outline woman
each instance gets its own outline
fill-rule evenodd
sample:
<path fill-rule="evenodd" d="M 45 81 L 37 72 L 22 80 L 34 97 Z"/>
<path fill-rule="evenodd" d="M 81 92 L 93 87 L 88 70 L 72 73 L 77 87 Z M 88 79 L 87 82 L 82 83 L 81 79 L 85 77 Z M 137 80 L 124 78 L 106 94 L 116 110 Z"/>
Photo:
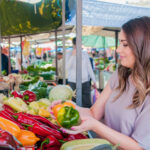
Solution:
<path fill-rule="evenodd" d="M 68 132 L 74 134 L 85 131 L 92 130 L 97 133 L 100 137 L 108 140 L 113 144 L 120 144 L 119 149 L 132 150 L 144 150 L 142 149 L 150 150 L 150 86 L 150 17 L 141 17 L 129 21 L 123 25 L 119 36 L 120 44 L 116 52 L 120 55 L 121 64 L 116 72 L 112 76 L 105 88 L 94 105 L 89 109 L 82 108 L 77 106 L 81 116 L 82 122 L 79 126 L 75 126 L 71 128 L 73 130 L 68 130 L 62 129 Z M 105 125 L 99 121 L 104 116 Z M 56 104 L 55 102 L 52 106 Z"/>

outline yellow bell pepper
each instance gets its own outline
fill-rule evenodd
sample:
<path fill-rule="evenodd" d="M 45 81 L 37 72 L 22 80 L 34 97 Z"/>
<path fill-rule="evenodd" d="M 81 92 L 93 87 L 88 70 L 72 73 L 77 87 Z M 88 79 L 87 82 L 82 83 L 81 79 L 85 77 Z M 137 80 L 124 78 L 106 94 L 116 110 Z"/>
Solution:
<path fill-rule="evenodd" d="M 6 99 L 3 103 L 8 105 L 14 109 L 15 111 L 20 112 L 27 112 L 28 111 L 28 107 L 26 103 L 21 99 L 17 97 L 16 98 L 12 97 L 10 97 L 10 99 L 9 97 L 7 101 Z"/>
<path fill-rule="evenodd" d="M 37 143 L 36 142 L 40 140 L 40 138 L 36 137 L 36 136 L 33 132 L 25 130 L 21 130 L 20 134 L 17 138 L 21 143 L 23 146 L 33 146 Z"/>
<path fill-rule="evenodd" d="M 16 124 L 9 120 L 5 119 L 1 117 L 0 118 L 0 128 L 3 130 L 7 131 L 13 135 L 13 136 L 17 137 L 20 133 L 21 130 Z"/>
<path fill-rule="evenodd" d="M 50 117 L 50 115 L 49 111 L 43 108 L 40 108 L 38 114 L 39 115 L 43 117 Z"/>

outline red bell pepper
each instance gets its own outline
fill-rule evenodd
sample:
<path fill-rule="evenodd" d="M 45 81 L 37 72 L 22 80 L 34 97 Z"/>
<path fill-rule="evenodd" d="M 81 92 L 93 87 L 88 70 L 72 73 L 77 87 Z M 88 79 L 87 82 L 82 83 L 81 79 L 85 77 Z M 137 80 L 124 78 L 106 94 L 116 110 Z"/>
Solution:
<path fill-rule="evenodd" d="M 12 135 L 6 131 L 0 129 L 0 149 L 17 149 L 17 145 Z"/>
<path fill-rule="evenodd" d="M 56 146 L 51 146 L 53 147 L 46 148 L 43 150 L 60 150 L 60 147 Z M 41 150 L 41 148 L 39 148 L 36 150 Z"/>
<path fill-rule="evenodd" d="M 18 97 L 22 99 L 23 97 L 19 92 L 15 91 L 14 91 L 10 94 L 16 98 L 17 97 Z"/>
<path fill-rule="evenodd" d="M 44 149 L 47 148 L 54 146 L 58 146 L 57 147 L 59 146 L 60 148 L 61 144 L 54 136 L 50 135 L 46 137 L 41 144 L 41 150 L 44 148 Z"/>
<path fill-rule="evenodd" d="M 78 134 L 74 134 L 76 135 L 70 134 L 69 133 L 68 137 L 64 138 L 63 141 L 70 141 L 78 139 L 87 139 L 87 136 L 84 135 L 80 133 Z"/>
<path fill-rule="evenodd" d="M 23 93 L 23 100 L 28 104 L 30 102 L 32 102 L 36 100 L 36 94 L 34 92 L 27 90 Z"/>

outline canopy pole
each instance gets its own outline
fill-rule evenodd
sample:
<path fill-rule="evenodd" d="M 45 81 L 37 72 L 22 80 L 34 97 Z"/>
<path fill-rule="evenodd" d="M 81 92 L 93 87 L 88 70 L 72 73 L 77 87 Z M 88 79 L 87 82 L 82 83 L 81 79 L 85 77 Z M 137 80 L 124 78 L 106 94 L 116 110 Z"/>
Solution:
<path fill-rule="evenodd" d="M 57 55 L 57 28 L 55 31 L 55 45 L 56 53 L 54 54 L 56 54 L 55 58 L 56 70 L 56 81 L 58 78 L 57 79 L 58 75 L 58 68 Z"/>
<path fill-rule="evenodd" d="M 21 72 L 23 70 L 22 63 L 23 63 L 22 50 L 22 36 L 20 36 L 20 42 L 21 54 L 20 52 L 21 58 Z"/>
<path fill-rule="evenodd" d="M 2 45 L 1 32 L 1 23 L 0 26 L 0 75 L 2 75 L 2 60 L 1 62 L 2 58 L 1 56 L 2 52 L 2 48 L 1 43 Z"/>
<path fill-rule="evenodd" d="M 9 47 L 9 52 L 8 59 L 9 57 L 8 62 L 8 71 L 10 75 L 11 71 L 11 63 L 10 50 L 10 35 L 8 39 Z"/>
<path fill-rule="evenodd" d="M 106 41 L 105 37 L 103 37 L 103 42 L 104 54 L 104 69 L 106 66 L 106 60 L 105 62 L 106 56 L 106 49 L 105 45 Z"/>
<path fill-rule="evenodd" d="M 63 0 L 62 5 L 62 26 L 63 40 L 63 84 L 66 84 L 66 79 L 65 75 L 66 73 L 65 74 L 66 70 L 65 72 L 66 64 L 65 65 L 66 56 L 65 43 L 65 4 L 66 0 Z"/>
<path fill-rule="evenodd" d="M 76 38 L 77 36 L 76 41 L 76 101 L 77 105 L 82 106 L 82 0 L 77 0 L 77 1 L 76 5 L 77 3 L 76 16 Z"/>
<path fill-rule="evenodd" d="M 118 58 L 117 52 L 116 51 L 118 47 L 118 35 L 119 31 L 116 30 L 115 33 L 115 68 L 117 66 Z"/>

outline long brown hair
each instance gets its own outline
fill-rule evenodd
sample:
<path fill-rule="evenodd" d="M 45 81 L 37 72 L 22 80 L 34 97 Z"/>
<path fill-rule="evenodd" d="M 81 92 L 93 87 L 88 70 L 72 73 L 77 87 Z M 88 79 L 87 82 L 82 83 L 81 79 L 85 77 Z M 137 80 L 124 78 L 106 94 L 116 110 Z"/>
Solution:
<path fill-rule="evenodd" d="M 127 41 L 129 46 L 132 50 L 135 57 L 135 64 L 132 70 L 123 66 L 119 66 L 118 70 L 119 84 L 117 88 L 120 92 L 117 97 L 118 98 L 123 93 L 127 86 L 129 77 L 130 75 L 135 86 L 136 90 L 133 97 L 132 102 L 132 104 L 128 107 L 131 108 L 136 108 L 142 104 L 147 94 L 150 93 L 150 17 L 139 17 L 141 18 L 136 18 L 129 21 L 122 26 L 122 30 L 123 30 L 126 36 Z"/>

